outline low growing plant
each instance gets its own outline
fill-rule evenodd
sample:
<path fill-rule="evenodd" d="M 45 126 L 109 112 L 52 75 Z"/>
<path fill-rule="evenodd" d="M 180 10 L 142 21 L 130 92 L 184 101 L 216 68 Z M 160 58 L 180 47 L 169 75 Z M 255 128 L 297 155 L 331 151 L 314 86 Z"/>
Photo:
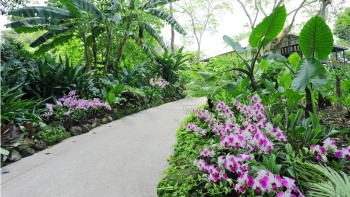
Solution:
<path fill-rule="evenodd" d="M 55 127 L 49 126 L 47 126 L 44 131 L 42 131 L 38 132 L 36 136 L 42 140 L 48 145 L 53 145 L 69 137 L 70 136 L 62 126 Z"/>

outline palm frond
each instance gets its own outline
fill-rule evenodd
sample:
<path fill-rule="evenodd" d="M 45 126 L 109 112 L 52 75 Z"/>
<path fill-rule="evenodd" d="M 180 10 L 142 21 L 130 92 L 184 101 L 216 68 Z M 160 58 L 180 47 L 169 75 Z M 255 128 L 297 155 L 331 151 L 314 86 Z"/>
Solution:
<path fill-rule="evenodd" d="M 164 20 L 175 28 L 175 30 L 181 34 L 186 35 L 186 31 L 182 28 L 180 24 L 176 21 L 174 17 L 167 13 L 163 11 L 156 9 L 148 9 L 146 12 L 149 14 L 153 15 L 163 20 Z"/>
<path fill-rule="evenodd" d="M 342 171 L 338 172 L 327 166 L 319 165 L 317 164 L 305 163 L 304 166 L 310 170 L 318 172 L 323 178 L 324 179 L 320 179 L 318 183 L 307 183 L 310 187 L 309 195 L 313 196 L 317 196 L 342 197 L 350 196 L 350 184 L 349 177 L 343 172 Z"/>
<path fill-rule="evenodd" d="M 10 28 L 27 27 L 32 27 L 36 25 L 46 26 L 46 25 L 50 24 L 52 25 L 57 24 L 61 21 L 59 20 L 47 18 L 29 18 L 27 19 L 26 19 L 10 23 L 5 25 L 5 27 Z"/>
<path fill-rule="evenodd" d="M 26 17 L 36 17 L 49 18 L 56 19 L 54 18 L 61 19 L 69 19 L 73 17 L 68 10 L 64 9 L 51 7 L 47 6 L 28 6 L 30 7 L 25 7 L 10 11 L 8 14 L 13 16 Z"/>
<path fill-rule="evenodd" d="M 164 50 L 167 50 L 167 47 L 163 40 L 163 39 L 156 31 L 156 30 L 152 29 L 154 28 L 149 25 L 150 24 L 145 23 L 143 23 L 141 24 L 143 28 L 147 30 L 157 41 Z"/>
<path fill-rule="evenodd" d="M 35 40 L 35 41 L 30 44 L 30 47 L 36 47 L 44 43 L 55 36 L 63 33 L 69 30 L 70 28 L 63 30 L 59 31 L 49 32 L 47 32 Z"/>
<path fill-rule="evenodd" d="M 153 8 L 158 6 L 167 4 L 168 3 L 177 1 L 179 0 L 150 0 L 143 5 L 138 8 L 141 9 L 146 9 Z"/>
<path fill-rule="evenodd" d="M 93 4 L 87 1 L 83 0 L 72 0 L 74 4 L 88 11 L 93 14 L 96 18 L 103 20 L 105 19 L 105 17 L 101 11 Z"/>

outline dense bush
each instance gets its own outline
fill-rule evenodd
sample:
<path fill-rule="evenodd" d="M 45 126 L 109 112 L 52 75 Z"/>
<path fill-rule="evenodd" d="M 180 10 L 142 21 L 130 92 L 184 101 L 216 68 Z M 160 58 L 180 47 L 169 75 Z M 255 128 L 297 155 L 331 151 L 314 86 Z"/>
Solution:
<path fill-rule="evenodd" d="M 44 141 L 47 145 L 53 145 L 69 137 L 70 135 L 66 132 L 64 127 L 60 126 L 57 127 L 47 126 L 44 131 L 42 131 L 38 132 L 36 136 L 40 139 Z"/>

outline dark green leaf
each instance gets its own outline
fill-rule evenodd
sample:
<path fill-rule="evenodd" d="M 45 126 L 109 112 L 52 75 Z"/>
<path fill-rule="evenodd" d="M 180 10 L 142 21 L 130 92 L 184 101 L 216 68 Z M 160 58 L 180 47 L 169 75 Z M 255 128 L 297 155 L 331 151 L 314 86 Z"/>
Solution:
<path fill-rule="evenodd" d="M 184 29 L 181 26 L 175 19 L 174 17 L 167 13 L 163 11 L 155 9 L 148 9 L 146 12 L 150 14 L 160 18 L 160 19 L 164 20 L 175 28 L 175 30 L 181 34 L 186 35 L 186 33 Z"/>
<path fill-rule="evenodd" d="M 103 20 L 105 19 L 105 17 L 101 11 L 93 4 L 85 0 L 72 0 L 74 4 L 75 4 L 80 7 L 88 11 L 92 14 L 97 18 Z"/>
<path fill-rule="evenodd" d="M 322 81 L 318 80 L 316 80 L 317 78 L 318 77 L 326 73 L 326 71 L 324 67 L 321 62 L 315 59 L 314 60 L 310 59 L 306 59 L 304 60 L 303 60 L 301 65 L 297 73 L 296 77 L 292 82 L 291 88 L 296 91 L 300 91 L 305 90 L 306 86 L 311 82 L 315 82 L 319 89 L 322 84 Z"/>
<path fill-rule="evenodd" d="M 333 36 L 331 30 L 321 17 L 317 16 L 316 16 L 307 21 L 306 23 L 301 30 L 299 39 L 300 49 L 305 56 L 305 57 L 310 58 L 315 58 L 315 57 L 320 60 L 324 59 L 332 52 L 333 46 Z"/>
<path fill-rule="evenodd" d="M 47 6 L 33 6 L 31 7 L 25 7 L 10 11 L 8 14 L 10 15 L 22 17 L 40 17 L 44 18 L 61 19 L 68 19 L 72 18 L 72 16 L 69 12 L 69 11 L 64 9 L 51 7 Z"/>
<path fill-rule="evenodd" d="M 260 23 L 253 29 L 251 34 L 249 38 L 249 43 L 252 47 L 265 46 L 270 43 L 273 39 L 275 39 L 280 32 L 283 28 L 286 20 L 287 15 L 286 10 L 284 4 L 283 6 L 277 7 L 274 10 L 269 16 L 265 17 L 261 23 Z"/>

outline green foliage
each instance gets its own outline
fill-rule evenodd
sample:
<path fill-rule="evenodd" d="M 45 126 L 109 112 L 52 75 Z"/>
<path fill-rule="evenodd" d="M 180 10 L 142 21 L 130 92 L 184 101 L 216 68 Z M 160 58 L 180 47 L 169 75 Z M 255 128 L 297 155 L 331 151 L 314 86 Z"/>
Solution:
<path fill-rule="evenodd" d="M 188 132 L 182 128 L 186 123 L 191 122 L 195 119 L 193 115 L 187 118 L 182 122 L 180 127 L 177 133 L 177 142 L 174 146 L 174 154 L 168 159 L 170 166 L 165 172 L 166 176 L 159 181 L 157 188 L 157 192 L 158 196 L 170 197 L 171 196 L 194 196 L 199 195 L 199 191 L 195 189 L 200 185 L 204 185 L 204 181 L 199 175 L 198 169 L 192 164 L 194 159 L 198 157 L 198 152 L 203 146 L 208 145 L 208 141 L 202 138 L 195 136 L 193 132 Z"/>
<path fill-rule="evenodd" d="M 178 75 L 179 70 L 183 70 L 184 69 L 184 65 L 187 60 L 188 55 L 184 53 L 183 52 L 183 47 L 182 47 L 176 52 L 174 52 L 170 53 L 166 51 L 164 52 L 162 56 L 158 55 L 155 58 L 156 61 L 158 65 L 157 64 L 156 71 L 157 69 L 159 73 L 160 71 L 160 76 L 168 82 L 173 85 L 177 82 L 179 78 L 179 73 Z"/>
<path fill-rule="evenodd" d="M 325 136 L 327 129 L 325 126 L 320 125 L 320 120 L 317 116 L 317 115 L 310 112 L 310 117 L 303 119 L 303 113 L 304 113 L 302 109 L 298 109 L 297 113 L 293 113 L 289 114 L 286 111 L 286 123 L 286 127 L 285 131 L 287 132 L 288 136 L 288 141 L 292 146 L 294 150 L 296 150 L 302 147 L 310 147 L 311 144 L 315 144 L 319 142 Z"/>
<path fill-rule="evenodd" d="M 305 57 L 308 58 L 316 59 L 321 60 L 325 58 L 332 52 L 333 46 L 333 36 L 331 31 L 329 27 L 320 16 L 315 16 L 306 22 L 306 23 L 301 30 L 299 39 L 300 49 Z"/>
<path fill-rule="evenodd" d="M 58 8 L 46 6 L 41 6 L 25 7 L 11 11 L 8 15 L 24 17 L 24 19 L 7 24 L 6 27 L 10 27 L 19 33 L 34 32 L 40 30 L 45 30 L 47 31 L 29 45 L 32 47 L 40 47 L 36 50 L 35 55 L 39 55 L 51 49 L 68 41 L 74 36 L 83 37 L 88 29 L 83 26 L 90 20 L 88 16 L 92 15 L 96 18 L 94 19 L 103 21 L 105 17 L 101 11 L 90 2 L 83 0 L 67 0 L 62 2 L 65 6 L 65 8 Z M 87 45 L 86 41 L 84 44 Z"/>
<path fill-rule="evenodd" d="M 86 71 L 84 67 L 80 63 L 74 67 L 70 62 L 70 61 L 66 56 L 65 62 L 61 59 L 59 63 L 55 62 L 53 57 L 46 57 L 36 61 L 36 65 L 32 67 L 27 70 L 28 74 L 28 84 L 25 85 L 26 89 L 33 95 L 38 98 L 51 98 L 55 101 L 59 97 L 71 90 L 77 90 L 80 95 L 84 97 L 91 97 L 92 92 L 92 88 L 94 85 L 92 77 L 89 77 L 93 71 Z"/>
<path fill-rule="evenodd" d="M 251 34 L 249 38 L 249 43 L 252 47 L 256 47 L 267 46 L 272 40 L 276 38 L 280 31 L 283 29 L 287 14 L 286 11 L 284 4 L 283 6 L 277 7 L 274 10 L 269 16 L 265 17 L 261 23 L 260 23 L 253 29 Z"/>
<path fill-rule="evenodd" d="M 349 43 L 350 41 L 350 32 L 349 28 L 350 20 L 350 8 L 346 8 L 344 12 L 339 14 L 338 17 L 335 22 L 334 29 L 334 33 L 338 38 L 342 39 L 347 43 Z"/>
<path fill-rule="evenodd" d="M 25 95 L 21 90 L 21 86 L 24 84 L 20 84 L 14 87 L 10 88 L 7 86 L 2 86 L 1 91 L 1 124 L 6 123 L 13 121 L 18 124 L 22 125 L 21 124 L 28 121 L 32 121 L 37 122 L 41 120 L 39 115 L 40 111 L 37 111 L 36 107 L 41 105 L 40 99 L 36 100 L 31 99 L 31 100 L 21 98 Z"/>
<path fill-rule="evenodd" d="M 53 145 L 69 137 L 69 134 L 65 131 L 64 127 L 60 126 L 56 127 L 47 126 L 44 131 L 41 131 L 37 133 L 37 137 L 41 139 L 49 145 Z"/>
<path fill-rule="evenodd" d="M 302 62 L 300 67 L 296 76 L 293 80 L 291 86 L 292 89 L 296 91 L 303 91 L 310 83 L 314 85 L 318 90 L 320 90 L 327 84 L 328 80 L 320 78 L 320 76 L 325 75 L 327 71 L 326 70 L 320 61 L 315 59 L 304 59 Z"/>
<path fill-rule="evenodd" d="M 350 192 L 350 177 L 342 171 L 338 172 L 331 168 L 327 166 L 323 165 L 308 163 L 303 163 L 302 166 L 308 170 L 303 171 L 304 177 L 312 177 L 312 179 L 308 179 L 307 186 L 310 187 L 309 196 L 325 196 L 329 197 L 338 196 L 348 196 Z"/>
<path fill-rule="evenodd" d="M 104 86 L 102 90 L 101 91 L 104 100 L 112 107 L 119 103 L 126 100 L 123 98 L 121 96 L 124 90 L 124 85 L 122 84 L 120 84 L 118 80 L 110 81 L 105 79 L 101 79 Z"/>

